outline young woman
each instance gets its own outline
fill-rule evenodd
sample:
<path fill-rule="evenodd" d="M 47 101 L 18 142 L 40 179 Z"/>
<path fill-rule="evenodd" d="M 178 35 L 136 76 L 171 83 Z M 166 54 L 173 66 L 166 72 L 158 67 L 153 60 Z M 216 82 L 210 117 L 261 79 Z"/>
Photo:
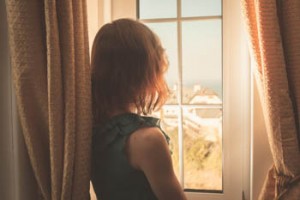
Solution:
<path fill-rule="evenodd" d="M 100 29 L 94 41 L 92 52 L 92 83 L 94 118 L 94 128 L 92 146 L 92 182 L 98 199 L 104 200 L 185 200 L 186 198 L 173 170 L 170 152 L 168 145 L 169 137 L 160 129 L 159 119 L 145 116 L 160 107 L 165 101 L 168 94 L 168 88 L 164 79 L 164 73 L 168 68 L 164 52 L 158 37 L 148 28 L 137 21 L 126 19 L 121 19 L 105 25 Z"/>

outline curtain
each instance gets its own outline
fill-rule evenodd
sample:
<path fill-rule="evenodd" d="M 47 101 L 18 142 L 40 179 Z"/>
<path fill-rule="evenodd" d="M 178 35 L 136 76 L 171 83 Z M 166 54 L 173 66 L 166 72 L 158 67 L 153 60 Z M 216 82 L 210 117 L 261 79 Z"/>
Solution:
<path fill-rule="evenodd" d="M 299 119 L 300 115 L 300 0 L 242 0 L 242 8 L 249 38 L 250 49 L 252 57 L 255 61 L 254 74 L 259 90 L 260 97 L 262 101 L 264 115 L 266 123 L 268 138 L 273 158 L 274 163 L 267 176 L 259 198 L 264 200 L 279 199 L 300 199 L 300 148 L 299 143 L 300 133 L 299 129 L 300 123 Z"/>
<path fill-rule="evenodd" d="M 86 0 L 32 0 L 28 1 L 20 0 L 6 0 L 6 4 L 9 38 L 12 73 L 20 122 L 27 149 L 38 186 L 41 198 L 48 200 L 89 199 L 90 161 L 91 123 L 91 97 L 89 55 L 86 4 Z"/>

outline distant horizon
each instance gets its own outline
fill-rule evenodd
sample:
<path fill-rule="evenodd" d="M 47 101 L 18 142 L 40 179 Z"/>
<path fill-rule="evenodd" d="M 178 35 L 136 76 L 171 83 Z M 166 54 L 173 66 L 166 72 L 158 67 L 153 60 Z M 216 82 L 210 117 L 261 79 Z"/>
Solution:
<path fill-rule="evenodd" d="M 222 99 L 223 97 L 223 91 L 222 82 L 215 80 L 200 80 L 202 81 L 198 81 L 198 83 L 193 82 L 189 81 L 189 83 L 185 84 L 183 84 L 183 87 L 192 88 L 196 85 L 199 85 L 209 89 L 211 89 L 218 94 L 218 97 Z M 173 86 L 175 86 L 178 84 L 174 82 L 172 83 L 170 83 L 168 81 L 168 85 L 172 90 Z"/>

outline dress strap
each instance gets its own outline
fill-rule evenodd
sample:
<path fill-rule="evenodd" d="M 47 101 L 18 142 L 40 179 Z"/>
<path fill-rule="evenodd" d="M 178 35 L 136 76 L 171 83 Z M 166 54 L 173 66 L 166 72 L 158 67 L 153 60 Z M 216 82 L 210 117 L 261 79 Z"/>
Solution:
<path fill-rule="evenodd" d="M 160 125 L 160 119 L 153 117 L 145 116 L 141 116 L 137 114 L 131 113 L 126 113 L 114 117 L 100 130 L 100 134 L 104 134 L 106 135 L 105 140 L 105 144 L 108 145 L 115 140 L 118 135 L 121 136 L 125 137 L 129 135 L 139 129 L 145 127 L 158 127 L 162 132 L 166 139 L 169 145 L 170 137 L 163 131 Z M 99 130 L 94 133 L 95 136 Z"/>

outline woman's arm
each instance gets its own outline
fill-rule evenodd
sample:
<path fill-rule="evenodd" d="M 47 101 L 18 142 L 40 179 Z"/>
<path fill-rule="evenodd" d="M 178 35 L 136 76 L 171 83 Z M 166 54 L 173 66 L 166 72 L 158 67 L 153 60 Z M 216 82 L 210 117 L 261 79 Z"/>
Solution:
<path fill-rule="evenodd" d="M 143 128 L 138 130 L 132 134 L 129 138 L 127 142 L 127 154 L 130 164 L 135 168 L 143 171 L 147 178 L 150 184 L 152 189 L 159 200 L 185 200 L 187 199 L 176 177 L 173 169 L 171 157 L 169 148 L 165 138 L 161 131 L 155 127 L 151 127 L 149 128 Z"/>

